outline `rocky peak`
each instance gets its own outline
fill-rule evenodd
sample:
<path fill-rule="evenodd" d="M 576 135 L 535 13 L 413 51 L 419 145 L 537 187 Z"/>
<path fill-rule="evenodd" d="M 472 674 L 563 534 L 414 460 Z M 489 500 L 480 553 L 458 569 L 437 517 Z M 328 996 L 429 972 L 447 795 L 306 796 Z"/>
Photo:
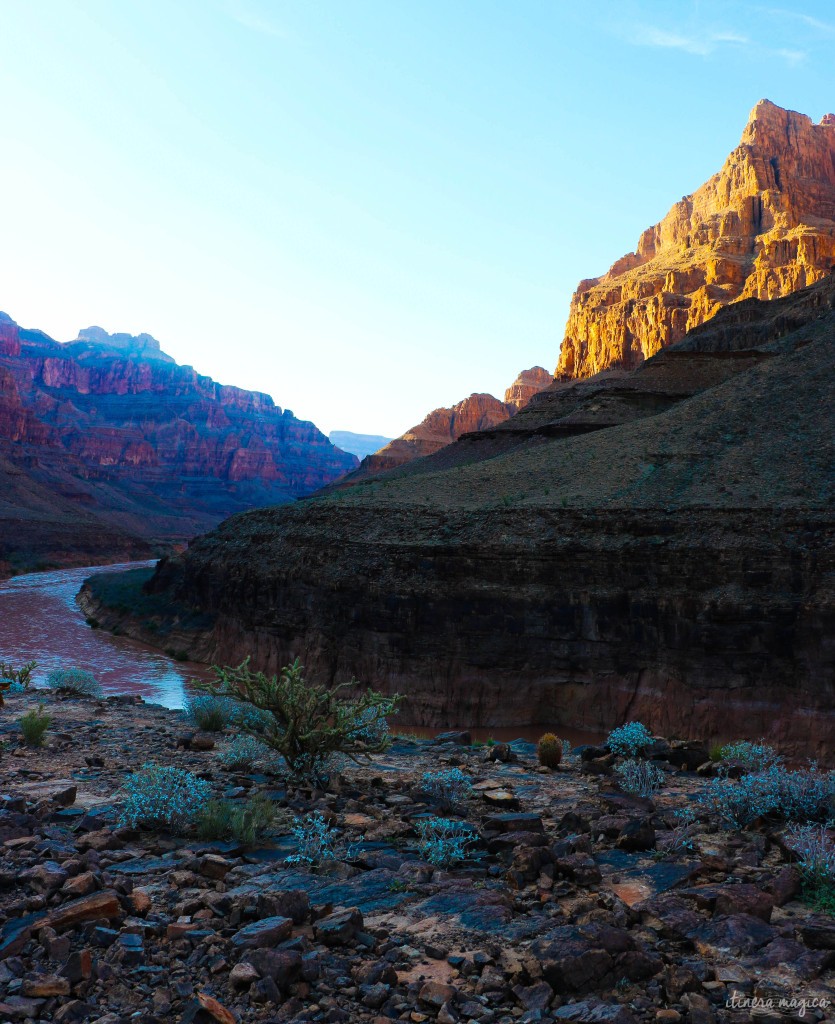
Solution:
<path fill-rule="evenodd" d="M 526 405 L 532 396 L 548 387 L 553 381 L 553 375 L 539 365 L 521 372 L 511 386 L 505 391 L 504 402 L 512 405 L 519 409 Z"/>
<path fill-rule="evenodd" d="M 158 359 L 170 362 L 174 361 L 171 357 L 162 351 L 159 341 L 149 334 L 144 333 L 134 336 L 127 333 L 121 333 L 110 334 L 99 326 L 92 326 L 80 330 L 76 339 L 76 343 L 85 343 L 110 349 L 122 350 L 131 355 L 151 359 Z"/>
<path fill-rule="evenodd" d="M 681 339 L 687 331 L 713 316 L 723 305 L 749 297 L 768 299 L 783 296 L 812 284 L 828 274 L 835 260 L 835 115 L 826 115 L 818 126 L 809 117 L 761 99 L 752 110 L 738 147 L 731 152 L 720 171 L 692 194 L 675 203 L 662 221 L 642 232 L 636 251 L 618 259 L 604 276 L 581 281 L 573 298 L 556 373 L 561 378 L 587 377 L 611 366 L 632 368 L 661 349 Z"/>

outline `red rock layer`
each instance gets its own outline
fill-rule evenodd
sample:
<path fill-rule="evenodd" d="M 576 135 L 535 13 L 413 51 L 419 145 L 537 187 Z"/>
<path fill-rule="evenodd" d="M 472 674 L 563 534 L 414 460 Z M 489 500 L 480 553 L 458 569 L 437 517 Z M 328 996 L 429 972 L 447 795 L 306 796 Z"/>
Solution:
<path fill-rule="evenodd" d="M 23 330 L 0 314 L 0 455 L 35 483 L 91 511 L 126 535 L 169 542 L 187 539 L 233 513 L 254 506 L 286 502 L 320 488 L 356 466 L 358 459 L 334 447 L 317 428 L 275 405 L 269 396 L 222 385 L 165 355 L 151 336 L 108 335 L 98 327 L 85 330 L 76 342 L 61 344 L 36 331 Z M 3 510 L 6 523 L 28 517 L 27 488 L 18 489 L 18 505 Z M 72 545 L 73 523 L 66 522 L 67 544 Z M 29 528 L 27 544 L 38 540 Z M 56 546 L 50 541 L 51 558 Z"/>
<path fill-rule="evenodd" d="M 450 408 L 438 408 L 427 415 L 423 421 L 386 445 L 377 452 L 365 458 L 359 470 L 345 479 L 344 484 L 350 484 L 409 463 L 418 458 L 433 454 L 466 434 L 489 429 L 507 420 L 528 403 L 532 396 L 548 387 L 554 379 L 544 368 L 537 366 L 521 372 L 512 385 L 506 390 L 504 403 L 489 394 L 473 394 Z"/>
<path fill-rule="evenodd" d="M 604 276 L 581 281 L 573 297 L 556 373 L 563 378 L 587 377 L 611 366 L 634 367 L 715 314 L 724 305 L 745 298 L 773 299 L 803 288 L 826 276 L 835 262 L 835 117 L 827 114 L 818 126 L 808 117 L 762 100 L 754 107 L 738 147 L 728 157 L 721 171 L 693 193 L 674 205 L 665 218 L 642 234 L 636 251 L 619 259 Z"/>
<path fill-rule="evenodd" d="M 536 366 L 521 372 L 512 385 L 506 390 L 504 398 L 505 403 L 514 405 L 518 410 L 527 405 L 533 396 L 551 385 L 554 377 L 542 367 Z"/>

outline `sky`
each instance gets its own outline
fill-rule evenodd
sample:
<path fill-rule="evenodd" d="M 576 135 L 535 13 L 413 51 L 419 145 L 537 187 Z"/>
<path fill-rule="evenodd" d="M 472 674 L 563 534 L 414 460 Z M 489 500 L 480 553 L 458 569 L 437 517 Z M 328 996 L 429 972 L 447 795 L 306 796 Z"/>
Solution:
<path fill-rule="evenodd" d="M 65 342 L 93 323 L 111 332 L 152 333 L 172 356 L 223 383 L 270 393 L 278 404 L 321 427 L 396 436 L 434 409 L 483 390 L 501 396 L 520 370 L 536 364 L 555 368 L 572 292 L 580 279 L 600 275 L 679 199 L 717 171 L 739 138 L 751 108 L 761 97 L 819 118 L 835 108 L 835 11 L 829 3 L 780 3 L 517 0 L 0 0 L 0 225 L 0 310 Z"/>

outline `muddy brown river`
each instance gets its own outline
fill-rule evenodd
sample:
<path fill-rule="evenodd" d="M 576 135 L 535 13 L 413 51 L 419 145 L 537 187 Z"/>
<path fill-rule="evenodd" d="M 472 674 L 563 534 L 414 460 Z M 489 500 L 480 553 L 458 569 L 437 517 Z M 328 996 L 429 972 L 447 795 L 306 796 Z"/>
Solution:
<path fill-rule="evenodd" d="M 182 707 L 189 679 L 206 678 L 211 674 L 205 666 L 176 662 L 162 653 L 128 639 L 90 628 L 74 600 L 84 580 L 91 575 L 153 565 L 153 561 L 52 571 L 19 576 L 0 582 L 0 660 L 17 666 L 33 660 L 38 664 L 34 679 L 36 685 L 43 685 L 49 673 L 56 668 L 76 666 L 92 672 L 107 695 L 131 693 L 171 708 Z"/>

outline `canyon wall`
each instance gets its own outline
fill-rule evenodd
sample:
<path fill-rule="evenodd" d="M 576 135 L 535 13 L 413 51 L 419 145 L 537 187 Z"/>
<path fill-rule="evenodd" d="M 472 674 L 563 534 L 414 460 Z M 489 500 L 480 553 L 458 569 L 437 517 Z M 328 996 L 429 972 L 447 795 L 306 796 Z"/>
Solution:
<path fill-rule="evenodd" d="M 794 753 L 827 754 L 835 730 L 835 527 L 831 511 L 835 500 L 835 276 L 783 300 L 739 302 L 629 374 L 563 385 L 485 435 L 471 435 L 389 474 L 385 488 L 354 487 L 295 505 L 238 515 L 161 565 L 148 587 L 158 600 L 198 610 L 210 625 L 177 641 L 196 658 L 234 662 L 251 653 L 256 665 L 272 671 L 298 655 L 312 676 L 329 682 L 351 679 L 407 695 L 402 721 L 434 726 L 559 725 L 603 730 L 634 717 L 667 734 L 716 739 L 763 736 Z M 145 624 L 99 607 L 95 617 L 153 640 L 181 622 L 180 613 Z"/>
<path fill-rule="evenodd" d="M 21 329 L 5 314 L 0 317 L 0 453 L 8 473 L 17 477 L 14 502 L 8 497 L 3 508 L 4 537 L 0 541 L 0 571 L 21 558 L 21 564 L 40 564 L 47 555 L 38 555 L 38 529 L 42 529 L 49 564 L 85 561 L 90 531 L 81 523 L 98 517 L 102 533 L 131 538 L 135 548 L 182 543 L 240 509 L 291 501 L 314 491 L 357 466 L 358 459 L 334 447 L 315 426 L 276 406 L 268 395 L 222 385 L 186 366 L 179 366 L 150 335 L 109 335 L 98 327 L 84 329 L 76 340 L 62 345 L 39 331 Z M 54 494 L 53 518 L 31 495 L 42 492 Z M 56 538 L 64 532 L 68 556 L 62 560 Z"/>
<path fill-rule="evenodd" d="M 827 114 L 818 126 L 808 117 L 763 100 L 754 107 L 737 148 L 728 157 L 720 172 L 673 206 L 664 219 L 642 233 L 636 251 L 623 256 L 601 277 L 581 281 L 573 297 L 555 375 L 559 378 L 587 377 L 612 366 L 633 368 L 715 314 L 722 306 L 749 297 L 772 299 L 806 287 L 827 275 L 835 262 L 835 117 Z"/>
<path fill-rule="evenodd" d="M 505 394 L 504 402 L 487 393 L 475 393 L 451 407 L 438 408 L 427 415 L 421 422 L 364 459 L 359 469 L 343 478 L 336 486 L 345 487 L 373 478 L 438 452 L 463 436 L 472 433 L 488 430 L 506 421 L 527 404 L 536 393 L 545 389 L 553 382 L 553 377 L 543 368 L 538 366 L 521 372 Z"/>

